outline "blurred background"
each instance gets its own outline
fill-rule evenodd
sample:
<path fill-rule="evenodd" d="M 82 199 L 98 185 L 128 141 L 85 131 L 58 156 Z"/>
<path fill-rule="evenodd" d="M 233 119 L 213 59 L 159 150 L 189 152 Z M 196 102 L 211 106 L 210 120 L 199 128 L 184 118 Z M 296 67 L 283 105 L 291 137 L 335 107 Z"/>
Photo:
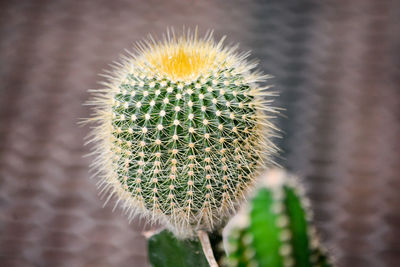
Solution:
<path fill-rule="evenodd" d="M 77 121 L 90 115 L 89 107 L 81 105 L 89 98 L 87 89 L 98 88 L 99 74 L 127 48 L 150 33 L 161 35 L 169 25 L 178 28 L 199 26 L 200 33 L 213 28 L 217 39 L 227 34 L 229 42 L 239 42 L 242 50 L 252 50 L 252 58 L 260 59 L 260 69 L 276 77 L 271 82 L 280 93 L 276 105 L 286 109 L 276 122 L 283 131 L 283 138 L 276 141 L 283 151 L 278 161 L 283 166 L 304 177 L 314 208 L 315 218 L 324 242 L 331 250 L 339 266 L 400 266 L 400 0 L 257 1 L 182 1 L 83 0 L 79 1 L 62 0 L 4 1 L 0 2 L 0 266 L 119 266 L 147 266 L 146 242 L 140 231 L 148 228 L 142 221 L 129 224 L 118 208 L 112 213 L 112 203 L 103 208 L 96 191 L 95 179 L 90 180 L 88 170 L 92 158 L 84 156 L 90 148 L 82 146 L 89 127 L 78 127 Z"/>

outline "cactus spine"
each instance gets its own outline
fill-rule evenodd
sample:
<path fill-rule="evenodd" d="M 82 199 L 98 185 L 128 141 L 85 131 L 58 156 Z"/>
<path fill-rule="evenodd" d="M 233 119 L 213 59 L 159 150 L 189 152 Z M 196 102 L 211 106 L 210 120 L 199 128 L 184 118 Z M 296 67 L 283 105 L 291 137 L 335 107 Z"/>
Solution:
<path fill-rule="evenodd" d="M 95 91 L 95 95 L 90 104 L 94 105 L 95 114 L 91 120 L 98 123 L 92 132 L 92 140 L 95 144 L 94 152 L 97 156 L 94 166 L 102 176 L 100 184 L 102 192 L 115 195 L 130 218 L 136 215 L 145 217 L 152 222 L 158 221 L 164 224 L 177 236 L 183 238 L 193 236 L 197 229 L 211 231 L 221 224 L 235 209 L 253 183 L 256 175 L 269 161 L 269 155 L 276 150 L 270 140 L 273 127 L 269 119 L 274 109 L 269 106 L 271 93 L 257 84 L 268 77 L 251 71 L 257 65 L 246 61 L 248 53 L 237 53 L 234 47 L 223 47 L 222 41 L 216 44 L 209 33 L 203 38 L 189 32 L 180 37 L 170 33 L 161 41 L 150 40 L 137 45 L 137 53 L 130 53 L 121 60 L 107 76 L 108 80 L 105 84 L 105 89 Z"/>
<path fill-rule="evenodd" d="M 309 202 L 304 196 L 303 190 L 298 184 L 295 178 L 281 171 L 273 171 L 262 181 L 264 185 L 257 190 L 249 205 L 236 215 L 224 230 L 224 239 L 225 247 L 229 256 L 227 261 L 229 266 L 259 266 L 263 267 L 282 266 L 288 267 L 293 266 L 318 266 L 325 267 L 332 266 L 318 241 L 315 230 L 310 221 Z"/>

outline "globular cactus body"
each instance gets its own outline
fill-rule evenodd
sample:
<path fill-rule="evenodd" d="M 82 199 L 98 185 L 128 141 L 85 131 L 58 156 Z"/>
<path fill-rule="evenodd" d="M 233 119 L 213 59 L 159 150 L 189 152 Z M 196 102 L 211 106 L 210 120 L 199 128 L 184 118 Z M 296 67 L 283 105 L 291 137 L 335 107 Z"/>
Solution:
<path fill-rule="evenodd" d="M 101 185 L 104 191 L 116 195 L 131 218 L 137 214 L 147 217 L 152 221 L 160 221 L 179 237 L 192 236 L 196 229 L 212 230 L 223 221 L 225 217 L 233 212 L 253 183 L 255 177 L 275 150 L 270 141 L 272 125 L 266 112 L 275 110 L 269 106 L 268 92 L 256 84 L 267 77 L 250 71 L 256 64 L 245 62 L 246 54 L 237 54 L 234 48 L 223 48 L 222 43 L 214 43 L 210 34 L 201 40 L 189 33 L 182 37 L 168 36 L 161 42 L 153 41 L 138 45 L 138 53 L 125 57 L 108 76 L 109 80 L 104 90 L 96 91 L 96 98 L 91 102 L 95 107 L 95 116 L 91 119 L 99 123 L 92 132 L 92 140 L 96 143 L 95 152 L 98 156 L 95 165 L 102 175 Z"/>
<path fill-rule="evenodd" d="M 227 260 L 229 266 L 291 267 L 289 266 L 307 267 L 318 266 L 329 267 L 331 264 L 319 242 L 310 220 L 310 212 L 308 208 L 308 201 L 304 196 L 303 190 L 299 185 L 294 177 L 290 176 L 282 171 L 273 171 L 261 181 L 263 185 L 258 189 L 248 205 L 232 219 L 224 231 L 224 239 L 225 247 L 229 256 Z"/>

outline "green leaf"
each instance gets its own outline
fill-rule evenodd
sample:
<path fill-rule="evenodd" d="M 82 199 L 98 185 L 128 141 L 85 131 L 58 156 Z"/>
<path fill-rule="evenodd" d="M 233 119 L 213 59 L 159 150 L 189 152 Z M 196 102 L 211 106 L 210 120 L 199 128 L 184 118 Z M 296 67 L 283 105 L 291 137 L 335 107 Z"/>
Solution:
<path fill-rule="evenodd" d="M 176 239 L 172 233 L 166 230 L 152 236 L 148 241 L 148 248 L 149 258 L 151 266 L 158 267 L 205 267 L 209 267 L 206 257 L 204 255 L 200 242 L 197 238 L 194 240 L 180 240 Z"/>

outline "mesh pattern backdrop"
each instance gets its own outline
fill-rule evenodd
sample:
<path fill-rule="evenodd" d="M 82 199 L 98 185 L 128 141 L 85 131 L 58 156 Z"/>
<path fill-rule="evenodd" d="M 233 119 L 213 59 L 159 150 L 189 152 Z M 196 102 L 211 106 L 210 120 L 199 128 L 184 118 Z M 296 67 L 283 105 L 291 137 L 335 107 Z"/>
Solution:
<path fill-rule="evenodd" d="M 276 122 L 283 131 L 283 138 L 276 141 L 283 150 L 279 163 L 294 172 L 304 176 L 314 208 L 316 221 L 328 246 L 333 252 L 339 266 L 400 266 L 400 85 L 400 2 L 395 0 L 311 1 L 117 1 L 22 1 L 16 1 L 2 1 L 0 5 L 0 260 L 0 266 L 147 266 L 146 242 L 139 232 L 150 227 L 136 221 L 130 225 L 118 209 L 112 214 L 113 204 L 103 208 L 96 191 L 95 180 L 88 180 L 89 158 L 81 158 L 89 151 L 82 143 L 89 129 L 77 127 L 77 120 L 89 116 L 89 109 L 82 105 L 88 98 L 87 88 L 97 88 L 98 75 L 124 49 L 147 34 L 164 32 L 167 26 L 198 26 L 202 32 L 212 27 L 217 37 L 228 34 L 228 41 L 241 42 L 241 50 L 253 50 L 253 58 L 259 58 L 261 69 L 275 77 L 272 82 L 281 95 L 276 105 L 287 108 Z"/>

